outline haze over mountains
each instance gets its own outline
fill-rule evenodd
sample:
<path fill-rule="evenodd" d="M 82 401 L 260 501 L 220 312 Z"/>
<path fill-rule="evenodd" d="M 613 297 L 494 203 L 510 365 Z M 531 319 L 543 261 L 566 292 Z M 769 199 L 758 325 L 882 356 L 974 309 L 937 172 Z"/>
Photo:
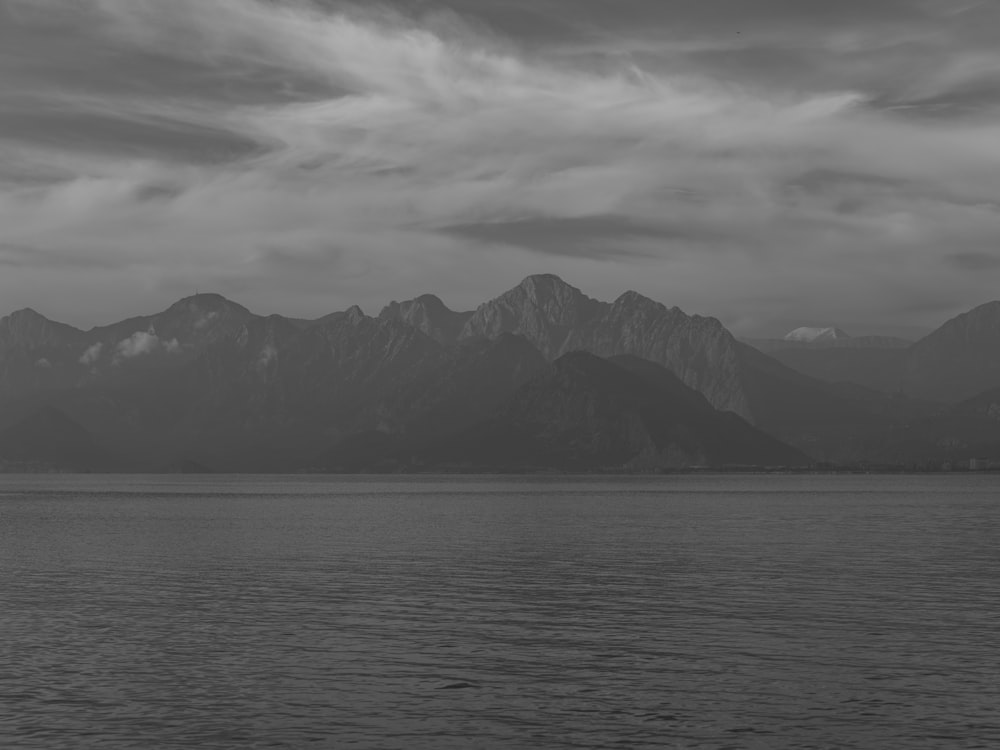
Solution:
<path fill-rule="evenodd" d="M 258 315 L 218 295 L 200 294 L 180 301 L 163 312 L 81 332 L 26 309 L 0 319 L 0 465 L 12 470 L 427 471 L 649 471 L 698 467 L 796 467 L 819 463 L 925 466 L 1000 454 L 1000 408 L 991 394 L 1000 392 L 1000 302 L 961 315 L 913 346 L 893 339 L 853 339 L 837 329 L 802 329 L 785 342 L 739 342 L 717 319 L 686 314 L 630 291 L 611 302 L 595 300 L 553 275 L 538 275 L 471 311 L 455 312 L 432 294 L 389 304 L 374 318 L 356 307 L 312 321 Z"/>

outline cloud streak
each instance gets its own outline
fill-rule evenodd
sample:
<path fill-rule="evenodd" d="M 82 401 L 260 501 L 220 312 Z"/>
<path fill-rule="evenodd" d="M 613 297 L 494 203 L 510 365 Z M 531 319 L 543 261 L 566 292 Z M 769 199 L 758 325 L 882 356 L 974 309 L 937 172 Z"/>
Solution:
<path fill-rule="evenodd" d="M 148 66 L 150 91 L 109 91 L 104 67 L 90 91 L 68 86 L 68 72 L 55 69 L 0 98 L 0 110 L 21 113 L 0 126 L 0 240 L 8 247 L 46 247 L 44 268 L 15 266 L 0 282 L 2 295 L 69 286 L 69 261 L 89 268 L 84 290 L 131 289 L 110 299 L 126 311 L 151 294 L 164 298 L 210 283 L 259 307 L 316 315 L 357 301 L 368 305 L 424 290 L 441 293 L 456 305 L 469 304 L 532 272 L 555 270 L 596 294 L 612 296 L 628 286 L 694 311 L 713 313 L 748 331 L 799 317 L 847 325 L 880 318 L 894 324 L 932 322 L 913 313 L 911 300 L 936 293 L 957 310 L 992 296 L 993 267 L 948 261 L 994 251 L 1000 235 L 996 196 L 1000 194 L 1000 126 L 990 117 L 922 118 L 880 106 L 881 97 L 904 101 L 900 93 L 828 85 L 831 80 L 862 83 L 865 77 L 834 76 L 811 87 L 737 82 L 690 58 L 676 66 L 638 63 L 635 56 L 594 59 L 562 51 L 608 41 L 590 32 L 550 52 L 500 37 L 448 13 L 422 18 L 314 3 L 253 0 L 0 0 L 29 31 L 76 23 L 82 39 Z M 989 74 L 995 59 L 954 55 L 951 66 L 911 91 L 910 98 L 947 96 Z M 177 93 L 164 72 L 180 68 L 234 81 L 235 94 Z M 840 15 L 830 47 L 870 46 L 845 32 Z M 899 2 L 896 16 L 915 24 L 930 12 Z M 67 137 L 69 122 L 90 122 L 89 130 Z M 119 315 L 109 307 L 90 303 L 90 314 Z M 700 29 L 707 21 L 692 6 L 688 20 Z M 791 25 L 805 22 L 798 12 L 784 16 Z"/>

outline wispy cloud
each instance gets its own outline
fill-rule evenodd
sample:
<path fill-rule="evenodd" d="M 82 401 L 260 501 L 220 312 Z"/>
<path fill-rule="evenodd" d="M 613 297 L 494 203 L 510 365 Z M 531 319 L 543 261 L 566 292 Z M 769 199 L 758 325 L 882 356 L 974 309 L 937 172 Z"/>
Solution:
<path fill-rule="evenodd" d="M 127 360 L 161 351 L 167 354 L 178 354 L 182 349 L 180 342 L 176 339 L 165 340 L 160 338 L 157 334 L 151 331 L 137 331 L 127 338 L 116 343 L 113 364 L 119 364 Z M 100 350 L 96 353 L 99 357 Z"/>
<path fill-rule="evenodd" d="M 313 313 L 428 290 L 467 305 L 530 272 L 553 269 L 598 294 L 616 294 L 623 284 L 699 312 L 718 313 L 748 328 L 788 314 L 846 324 L 845 318 L 902 318 L 901 299 L 933 289 L 957 307 L 982 301 L 996 279 L 944 259 L 994 248 L 1000 237 L 995 195 L 1000 195 L 1000 125 L 986 117 L 923 119 L 883 108 L 866 78 L 846 75 L 794 86 L 724 77 L 690 62 L 705 50 L 675 50 L 648 66 L 634 53 L 601 58 L 560 54 L 584 38 L 566 39 L 552 50 L 508 40 L 449 14 L 423 18 L 309 2 L 245 0 L 0 0 L 28 31 L 74 23 L 78 36 L 123 61 L 147 67 L 150 89 L 136 88 L 137 70 L 117 92 L 109 88 L 106 63 L 91 49 L 100 87 L 67 86 L 71 74 L 57 66 L 0 96 L 0 110 L 19 113 L 0 127 L 0 236 L 8 246 L 48 248 L 48 266 L 3 274 L 3 297 L 70 284 L 64 259 L 73 259 L 80 289 L 119 289 L 114 304 L 134 308 L 151 293 L 163 296 L 211 283 L 253 304 L 290 313 Z M 989 72 L 993 57 L 958 57 L 910 98 L 948 95 Z M 201 70 L 200 80 L 233 81 L 229 94 L 177 89 L 165 70 Z M 884 55 L 843 23 L 838 15 L 828 46 Z M 691 5 L 688 21 L 704 30 L 707 20 Z M 96 267 L 85 283 L 78 268 L 83 259 Z M 589 33 L 587 41 L 597 50 L 608 38 Z M 85 123 L 82 133 L 68 134 L 69 122 Z M 117 314 L 91 302 L 92 314 Z"/>

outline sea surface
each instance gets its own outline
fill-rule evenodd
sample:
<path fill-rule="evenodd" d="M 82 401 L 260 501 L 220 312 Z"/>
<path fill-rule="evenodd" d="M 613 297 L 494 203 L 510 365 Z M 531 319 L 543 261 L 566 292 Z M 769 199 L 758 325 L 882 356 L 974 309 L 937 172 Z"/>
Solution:
<path fill-rule="evenodd" d="M 1000 748 L 1000 476 L 671 476 L 650 478 L 0 477 L 0 748 L 184 748 L 463 748 Z"/>

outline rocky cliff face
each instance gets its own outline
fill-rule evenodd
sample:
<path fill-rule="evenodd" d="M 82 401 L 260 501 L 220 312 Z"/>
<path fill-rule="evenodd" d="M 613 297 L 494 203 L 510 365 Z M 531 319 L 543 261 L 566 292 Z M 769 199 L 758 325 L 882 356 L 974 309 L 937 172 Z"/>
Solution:
<path fill-rule="evenodd" d="M 77 425 L 125 465 L 137 469 L 192 464 L 235 470 L 441 466 L 477 465 L 502 470 L 520 465 L 587 468 L 583 456 L 601 466 L 658 468 L 701 463 L 768 463 L 780 439 L 818 460 L 840 461 L 961 459 L 967 452 L 1000 443 L 995 391 L 953 412 L 896 393 L 892 398 L 861 387 L 818 382 L 739 342 L 715 319 L 689 315 L 629 291 L 611 303 L 595 301 L 554 276 L 535 276 L 469 314 L 451 312 L 431 295 L 388 307 L 375 319 L 355 307 L 311 322 L 259 316 L 215 294 L 184 299 L 162 312 L 83 332 L 26 310 L 0 320 L 0 432 L 18 427 L 2 449 L 16 459 L 17 434 L 42 445 L 64 425 Z M 870 349 L 880 357 L 848 362 L 855 371 L 864 364 L 873 383 L 891 375 L 895 354 L 907 356 L 906 385 L 919 396 L 955 399 L 1000 387 L 1000 303 L 993 303 L 951 321 L 912 350 Z M 96 465 L 97 454 L 80 439 L 58 443 L 70 466 Z M 712 407 L 746 416 L 768 439 L 733 414 L 718 414 Z M 723 434 L 744 436 L 724 450 Z M 795 349 L 818 355 L 840 350 Z M 832 362 L 819 375 L 837 374 Z M 76 450 L 84 464 L 68 461 Z"/>
<path fill-rule="evenodd" d="M 456 341 L 464 326 L 471 316 L 472 312 L 457 312 L 450 310 L 437 296 L 428 294 L 403 302 L 392 302 L 381 311 L 379 318 L 404 323 L 418 330 L 442 344 L 450 344 Z"/>
<path fill-rule="evenodd" d="M 84 340 L 85 335 L 82 331 L 67 325 L 51 321 L 30 308 L 26 308 L 0 319 L 0 352 L 6 352 L 18 347 L 38 349 L 70 346 Z"/>
<path fill-rule="evenodd" d="M 472 315 L 461 332 L 460 339 L 480 337 L 495 338 L 502 333 L 513 333 L 524 337 L 548 358 L 553 359 L 565 352 L 567 340 L 574 331 L 589 324 L 604 311 L 606 305 L 590 298 L 552 274 L 527 277 L 522 283 L 495 299 L 480 306 Z"/>
<path fill-rule="evenodd" d="M 716 408 L 732 411 L 746 417 L 752 417 L 752 408 L 739 382 L 737 342 L 717 319 L 687 315 L 677 308 L 669 308 L 634 292 L 626 292 L 612 304 L 595 301 L 553 275 L 529 277 L 517 287 L 480 307 L 463 329 L 462 337 L 483 336 L 494 337 L 503 331 L 526 336 L 549 360 L 574 351 L 585 351 L 604 357 L 628 354 L 651 360 L 672 370 L 686 384 L 704 394 Z"/>

